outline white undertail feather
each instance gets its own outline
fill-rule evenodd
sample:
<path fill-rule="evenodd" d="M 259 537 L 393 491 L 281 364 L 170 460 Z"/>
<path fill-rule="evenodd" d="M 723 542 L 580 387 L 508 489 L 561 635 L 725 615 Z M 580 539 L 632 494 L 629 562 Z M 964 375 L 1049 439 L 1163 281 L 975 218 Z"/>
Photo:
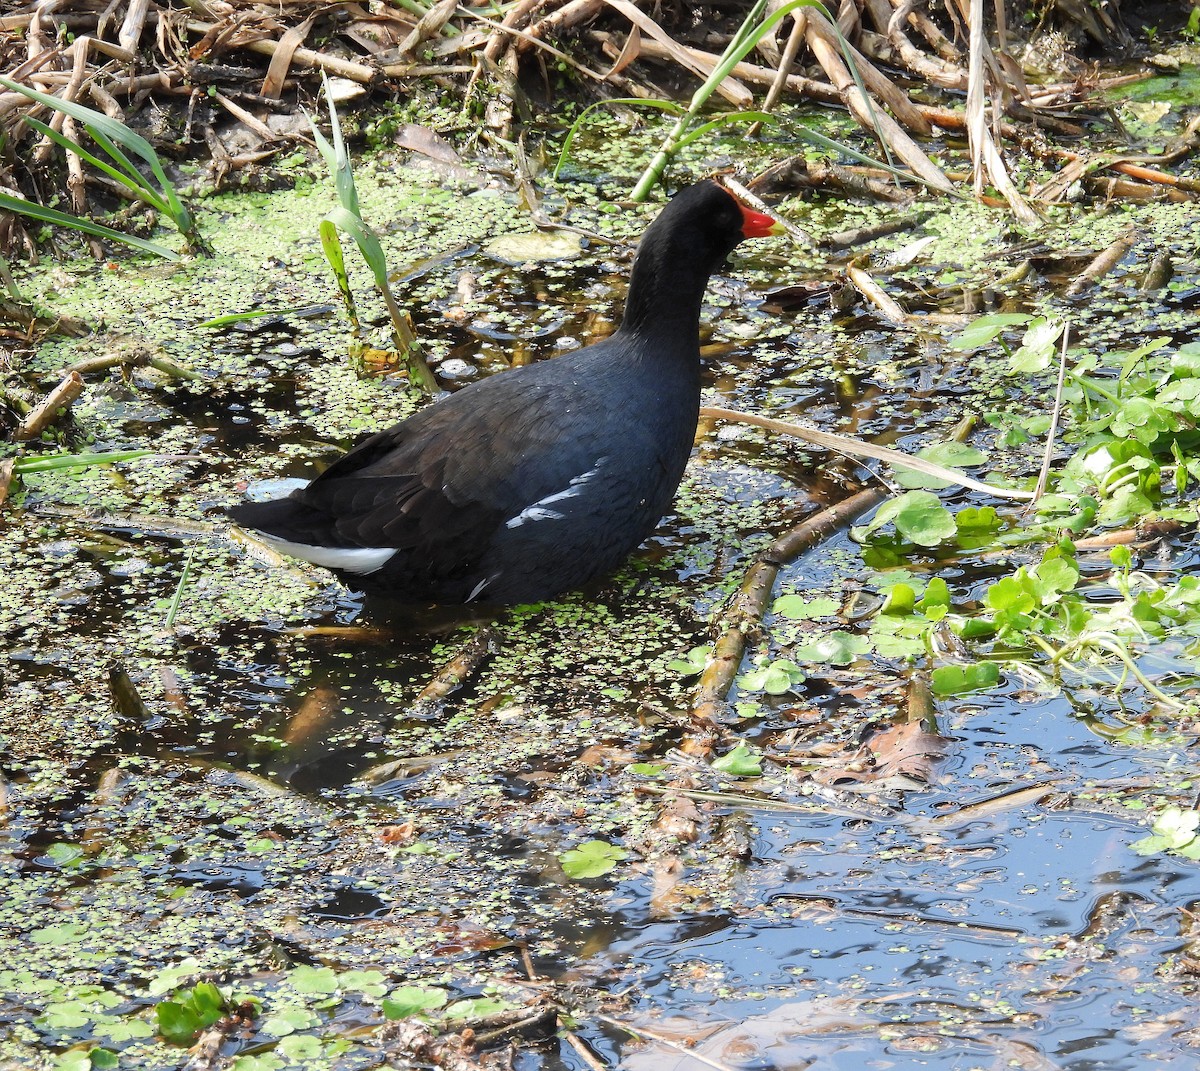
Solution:
<path fill-rule="evenodd" d="M 379 571 L 397 552 L 397 548 L 331 547 L 310 545 L 288 541 L 257 530 L 252 530 L 254 535 L 272 548 L 281 553 L 327 568 L 335 568 L 361 575 L 366 575 Z"/>

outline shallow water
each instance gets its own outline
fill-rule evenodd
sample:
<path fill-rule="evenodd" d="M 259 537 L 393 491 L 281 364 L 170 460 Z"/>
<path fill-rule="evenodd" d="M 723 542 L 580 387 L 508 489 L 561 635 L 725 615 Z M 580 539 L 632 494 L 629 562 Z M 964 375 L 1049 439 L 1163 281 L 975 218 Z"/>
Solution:
<path fill-rule="evenodd" d="M 202 271 L 225 296 L 215 310 L 184 305 L 196 282 L 168 277 L 146 301 L 111 281 L 90 278 L 83 301 L 109 308 L 109 330 L 144 333 L 212 378 L 199 387 L 114 375 L 93 385 L 78 419 L 108 449 L 145 443 L 173 458 L 27 481 L 3 548 L 6 823 L 0 941 L 0 1061 L 20 1067 L 81 1041 L 121 1050 L 122 1067 L 176 1067 L 185 1055 L 131 1029 L 166 995 L 205 977 L 263 1002 L 259 1019 L 226 1037 L 222 1051 L 298 1066 L 373 1067 L 380 1051 L 351 1028 L 380 1023 L 379 996 L 405 983 L 444 987 L 452 1000 L 494 993 L 517 1007 L 554 996 L 575 1013 L 577 1035 L 612 1067 L 692 1070 L 707 1065 L 662 1042 L 634 1041 L 609 1020 L 691 1045 L 725 1067 L 771 1069 L 1042 1067 L 1086 1071 L 1195 1065 L 1191 937 L 1200 870 L 1179 856 L 1134 854 L 1144 809 L 1160 790 L 1187 791 L 1194 731 L 1150 718 L 1143 744 L 1110 739 L 1118 713 L 1138 717 L 1137 697 L 1081 680 L 1053 690 L 1014 674 L 991 692 L 939 701 L 935 715 L 950 748 L 927 787 L 812 790 L 801 759 L 852 743 L 900 710 L 913 669 L 877 655 L 844 667 L 815 665 L 793 695 L 768 698 L 733 730 L 779 760 L 767 782 L 734 778 L 678 757 L 691 684 L 666 664 L 709 638 L 709 617 L 770 539 L 845 491 L 863 470 L 756 432 L 722 430 L 703 439 L 674 513 L 621 575 L 594 591 L 498 618 L 494 651 L 450 700 L 413 717 L 412 700 L 477 624 L 361 603 L 320 575 L 262 566 L 223 539 L 219 512 L 253 479 L 310 476 L 344 444 L 412 407 L 398 379 L 358 379 L 337 356 L 346 339 L 332 313 L 196 335 L 190 325 L 245 299 L 314 307 L 326 297 L 312 234 L 295 239 L 284 200 L 263 204 L 259 225 L 292 253 L 265 298 L 226 256 Z M 886 329 L 863 308 L 836 318 L 819 302 L 773 312 L 759 298 L 771 286 L 832 273 L 759 246 L 712 288 L 714 341 L 744 341 L 742 350 L 706 361 L 706 401 L 812 420 L 827 428 L 907 446 L 947 434 L 967 404 L 1029 406 L 1046 398 L 943 346 L 950 329 Z M 417 322 L 435 357 L 453 361 L 462 380 L 497 372 L 512 334 L 541 360 L 607 330 L 629 251 L 608 249 L 522 277 L 481 257 L 480 239 L 524 222 L 509 195 L 489 196 L 499 215 L 463 210 L 467 228 L 410 283 L 410 300 L 444 300 L 469 268 L 485 309 L 464 329 L 429 303 Z M 859 548 L 843 534 L 782 570 L 777 590 L 845 597 L 871 582 Z M 1021 550 L 920 562 L 964 598 L 1020 561 Z M 596 838 L 630 853 L 607 876 L 574 882 L 562 871 L 561 853 Z M 585 1066 L 574 1048 L 551 1036 L 519 1043 L 515 1067 L 551 1071 Z M 661 829 L 661 787 L 674 777 L 695 797 L 694 841 Z M 1079 330 L 1099 337 L 1121 325 L 1119 280 Z M 986 260 L 926 301 L 945 311 L 989 278 Z M 1195 570 L 1195 541 L 1180 537 L 1155 566 L 1163 575 Z M 48 345 L 33 360 L 52 370 L 102 343 Z M 109 697 L 114 665 L 128 673 L 145 707 Z M 164 621 L 192 545 L 196 554 L 173 630 Z M 370 626 L 375 635 L 302 634 L 298 626 Z M 571 218 L 596 229 L 612 217 L 584 200 Z M 934 259 L 901 274 L 930 288 L 943 267 Z M 1188 277 L 1159 319 L 1181 325 Z M 342 982 L 313 990 L 310 967 L 332 967 Z M 772 617 L 761 649 L 787 653 Z M 975 226 L 1002 233 L 1003 218 L 980 211 Z M 201 539 L 179 520 L 216 523 Z M 1002 462 L 1025 470 L 1038 447 Z M 658 776 L 629 765 L 665 762 Z M 372 985 L 346 972 L 380 971 Z"/>

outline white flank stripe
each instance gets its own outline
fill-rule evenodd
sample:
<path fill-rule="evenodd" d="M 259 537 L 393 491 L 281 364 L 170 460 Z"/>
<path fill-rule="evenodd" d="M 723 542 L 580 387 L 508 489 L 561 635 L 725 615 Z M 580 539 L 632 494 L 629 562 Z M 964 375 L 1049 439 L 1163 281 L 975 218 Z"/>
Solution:
<path fill-rule="evenodd" d="M 472 602 L 482 593 L 487 586 L 497 579 L 503 574 L 497 573 L 478 582 L 467 596 L 464 602 Z"/>
<path fill-rule="evenodd" d="M 327 568 L 335 568 L 362 575 L 374 573 L 383 567 L 397 552 L 396 548 L 375 548 L 331 547 L 302 544 L 280 539 L 263 532 L 255 531 L 255 535 L 268 545 L 281 553 Z"/>
<path fill-rule="evenodd" d="M 506 521 L 505 527 L 514 528 L 531 521 L 564 519 L 565 514 L 546 507 L 550 505 L 578 495 L 586 482 L 598 473 L 607 457 L 601 457 L 595 467 L 571 479 L 568 487 L 544 497 L 526 507 L 516 516 Z"/>

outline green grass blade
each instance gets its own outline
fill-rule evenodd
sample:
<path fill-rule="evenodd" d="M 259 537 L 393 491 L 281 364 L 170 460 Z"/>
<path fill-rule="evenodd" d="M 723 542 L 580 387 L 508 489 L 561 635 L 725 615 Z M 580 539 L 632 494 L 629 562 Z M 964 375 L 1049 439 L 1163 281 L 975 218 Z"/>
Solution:
<path fill-rule="evenodd" d="M 85 123 L 85 128 L 94 141 L 118 164 L 132 181 L 144 186 L 149 186 L 149 182 L 117 144 L 102 131 L 91 124 Z"/>
<path fill-rule="evenodd" d="M 801 7 L 816 7 L 832 21 L 833 17 L 819 0 L 790 0 L 754 26 L 754 20 L 766 6 L 761 1 L 743 22 L 742 26 L 727 47 L 714 71 L 697 93 L 707 90 L 701 100 L 702 104 L 716 87 L 753 48 L 782 21 Z"/>
<path fill-rule="evenodd" d="M 110 464 L 132 460 L 153 454 L 152 450 L 132 450 L 111 452 L 28 456 L 15 459 L 13 470 L 16 475 Z"/>
<path fill-rule="evenodd" d="M 340 293 L 346 306 L 348 316 L 355 331 L 359 329 L 359 320 L 345 265 L 344 254 L 338 234 L 338 229 L 333 220 L 326 218 L 319 224 L 319 236 L 326 259 L 333 273 Z M 334 211 L 345 211 L 339 208 Z"/>
<path fill-rule="evenodd" d="M 359 217 L 343 207 L 338 207 L 328 213 L 323 223 L 328 222 L 353 237 L 365 261 L 372 272 L 377 285 L 382 289 L 388 287 L 386 257 L 377 237 L 368 225 Z"/>
<path fill-rule="evenodd" d="M 339 119 L 333 99 L 330 83 L 326 72 L 322 70 L 322 84 L 328 108 L 332 138 L 333 166 L 335 186 L 340 204 L 355 216 L 362 219 L 350 159 L 342 135 Z"/>
<path fill-rule="evenodd" d="M 123 123 L 77 102 L 61 99 L 21 85 L 0 75 L 1 86 L 78 120 L 83 123 L 90 136 L 128 173 L 131 179 L 148 188 L 145 178 L 117 146 L 122 146 L 139 157 L 149 165 L 161 188 L 166 212 L 181 232 L 190 236 L 194 225 L 190 214 L 179 200 L 173 186 L 166 176 L 157 153 L 149 142 Z"/>
<path fill-rule="evenodd" d="M 180 607 L 185 586 L 190 574 L 197 545 L 193 543 L 190 548 L 166 617 L 165 624 L 165 629 L 173 629 Z"/>
<path fill-rule="evenodd" d="M 761 17 L 767 6 L 766 0 L 757 0 L 755 5 L 743 20 L 727 48 L 727 53 L 740 47 L 753 31 L 755 25 Z"/>
<path fill-rule="evenodd" d="M 78 217 L 0 192 L 0 209 L 9 211 L 84 233 L 118 242 L 137 249 L 154 254 L 170 261 L 180 261 L 180 256 L 169 248 L 116 230 L 98 223 Z"/>
<path fill-rule="evenodd" d="M 797 136 L 810 144 L 875 168 L 884 170 L 900 178 L 918 183 L 936 191 L 960 200 L 967 199 L 965 195 L 956 190 L 947 191 L 935 186 L 919 175 L 911 171 L 893 166 L 862 153 L 847 145 L 838 142 L 800 125 L 796 129 Z"/>
<path fill-rule="evenodd" d="M 677 147 L 683 148 L 714 130 L 730 125 L 741 123 L 777 123 L 777 117 L 769 113 L 748 111 L 748 112 L 731 113 L 720 115 L 692 130 L 679 140 Z"/>
<path fill-rule="evenodd" d="M 873 133 L 885 156 L 888 164 L 894 167 L 895 163 L 887 140 L 880 133 L 876 103 L 868 92 L 860 71 L 852 53 L 851 46 L 842 33 L 836 20 L 831 19 L 830 23 L 836 36 L 841 53 L 870 118 Z"/>
<path fill-rule="evenodd" d="M 320 130 L 312 116 L 307 111 L 302 109 L 321 155 L 331 173 L 336 173 L 337 165 L 337 158 L 334 148 Z"/>
<path fill-rule="evenodd" d="M 32 116 L 24 116 L 23 121 L 65 149 L 74 153 L 135 193 L 141 200 L 145 201 L 158 211 L 169 214 L 168 206 L 152 187 L 147 184 L 142 176 L 138 175 L 136 180 L 124 171 L 115 168 L 90 152 L 78 143 L 69 138 Z"/>
<path fill-rule="evenodd" d="M 340 156 L 337 150 L 322 133 L 311 116 L 306 111 L 305 115 L 318 148 L 327 167 L 334 179 L 339 205 L 358 216 L 358 205 L 357 194 L 348 158 L 344 152 Z"/>
<path fill-rule="evenodd" d="M 393 333 L 397 349 L 406 363 L 411 383 L 431 394 L 438 390 L 437 382 L 425 361 L 412 331 L 410 318 L 399 307 L 389 285 L 385 253 L 377 237 L 366 223 L 343 207 L 339 206 L 330 211 L 320 224 L 320 233 L 322 244 L 351 314 L 351 318 L 357 328 L 348 280 L 341 259 L 343 253 L 336 233 L 340 229 L 352 237 L 374 277 L 376 286 L 386 305 L 393 324 Z"/>
<path fill-rule="evenodd" d="M 196 329 L 221 327 L 236 323 L 249 321 L 264 317 L 283 316 L 300 313 L 307 313 L 311 316 L 314 306 L 302 306 L 268 309 L 258 309 L 222 315 L 195 325 Z M 329 312 L 329 306 L 320 306 L 324 312 Z"/>
<path fill-rule="evenodd" d="M 192 238 L 195 225 L 191 214 L 179 198 L 173 185 L 166 176 L 159 157 L 153 147 L 143 141 L 150 154 L 145 158 L 158 183 L 167 205 L 167 213 L 181 232 Z M 94 127 L 89 125 L 88 130 L 91 136 L 96 137 Z M 120 124 L 116 124 L 122 129 L 126 129 Z"/>
<path fill-rule="evenodd" d="M 590 112 L 601 107 L 618 105 L 633 106 L 645 106 L 659 109 L 678 115 L 683 114 L 683 107 L 674 102 L 663 99 L 653 98 L 646 99 L 638 98 L 612 98 L 595 102 L 584 109 L 572 124 L 563 143 L 552 178 L 557 181 L 561 169 L 568 158 L 570 147 L 581 125 Z"/>
<path fill-rule="evenodd" d="M 644 201 L 660 178 L 670 158 L 677 150 L 689 127 L 717 87 L 758 43 L 785 18 L 801 7 L 814 7 L 829 15 L 819 0 L 789 0 L 757 24 L 765 8 L 764 0 L 759 0 L 741 25 L 710 75 L 694 93 L 682 118 L 672 129 L 645 169 L 631 194 L 633 201 Z"/>
<path fill-rule="evenodd" d="M 73 101 L 66 100 L 25 87 L 0 75 L 0 85 L 10 90 L 78 120 L 86 125 L 93 138 L 98 132 L 102 139 L 110 145 L 120 144 L 153 167 L 158 164 L 157 155 L 151 144 L 124 124 L 102 113 Z M 121 153 L 125 165 L 130 166 L 136 176 L 136 170 Z"/>

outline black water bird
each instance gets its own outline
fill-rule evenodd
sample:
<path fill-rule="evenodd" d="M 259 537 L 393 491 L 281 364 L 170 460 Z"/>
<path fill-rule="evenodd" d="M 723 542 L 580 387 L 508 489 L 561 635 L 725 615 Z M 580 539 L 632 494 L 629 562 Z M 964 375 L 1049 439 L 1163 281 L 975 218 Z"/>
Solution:
<path fill-rule="evenodd" d="M 611 337 L 558 358 L 524 366 L 473 383 L 359 444 L 306 486 L 279 500 L 241 504 L 230 511 L 235 521 L 281 552 L 329 568 L 351 588 L 414 603 L 523 603 L 545 599 L 610 573 L 652 531 L 670 505 L 682 478 L 695 435 L 700 397 L 699 322 L 702 299 L 710 277 L 742 239 L 781 233 L 781 224 L 746 207 L 719 184 L 708 180 L 679 191 L 644 232 L 634 260 L 623 323 Z"/>

